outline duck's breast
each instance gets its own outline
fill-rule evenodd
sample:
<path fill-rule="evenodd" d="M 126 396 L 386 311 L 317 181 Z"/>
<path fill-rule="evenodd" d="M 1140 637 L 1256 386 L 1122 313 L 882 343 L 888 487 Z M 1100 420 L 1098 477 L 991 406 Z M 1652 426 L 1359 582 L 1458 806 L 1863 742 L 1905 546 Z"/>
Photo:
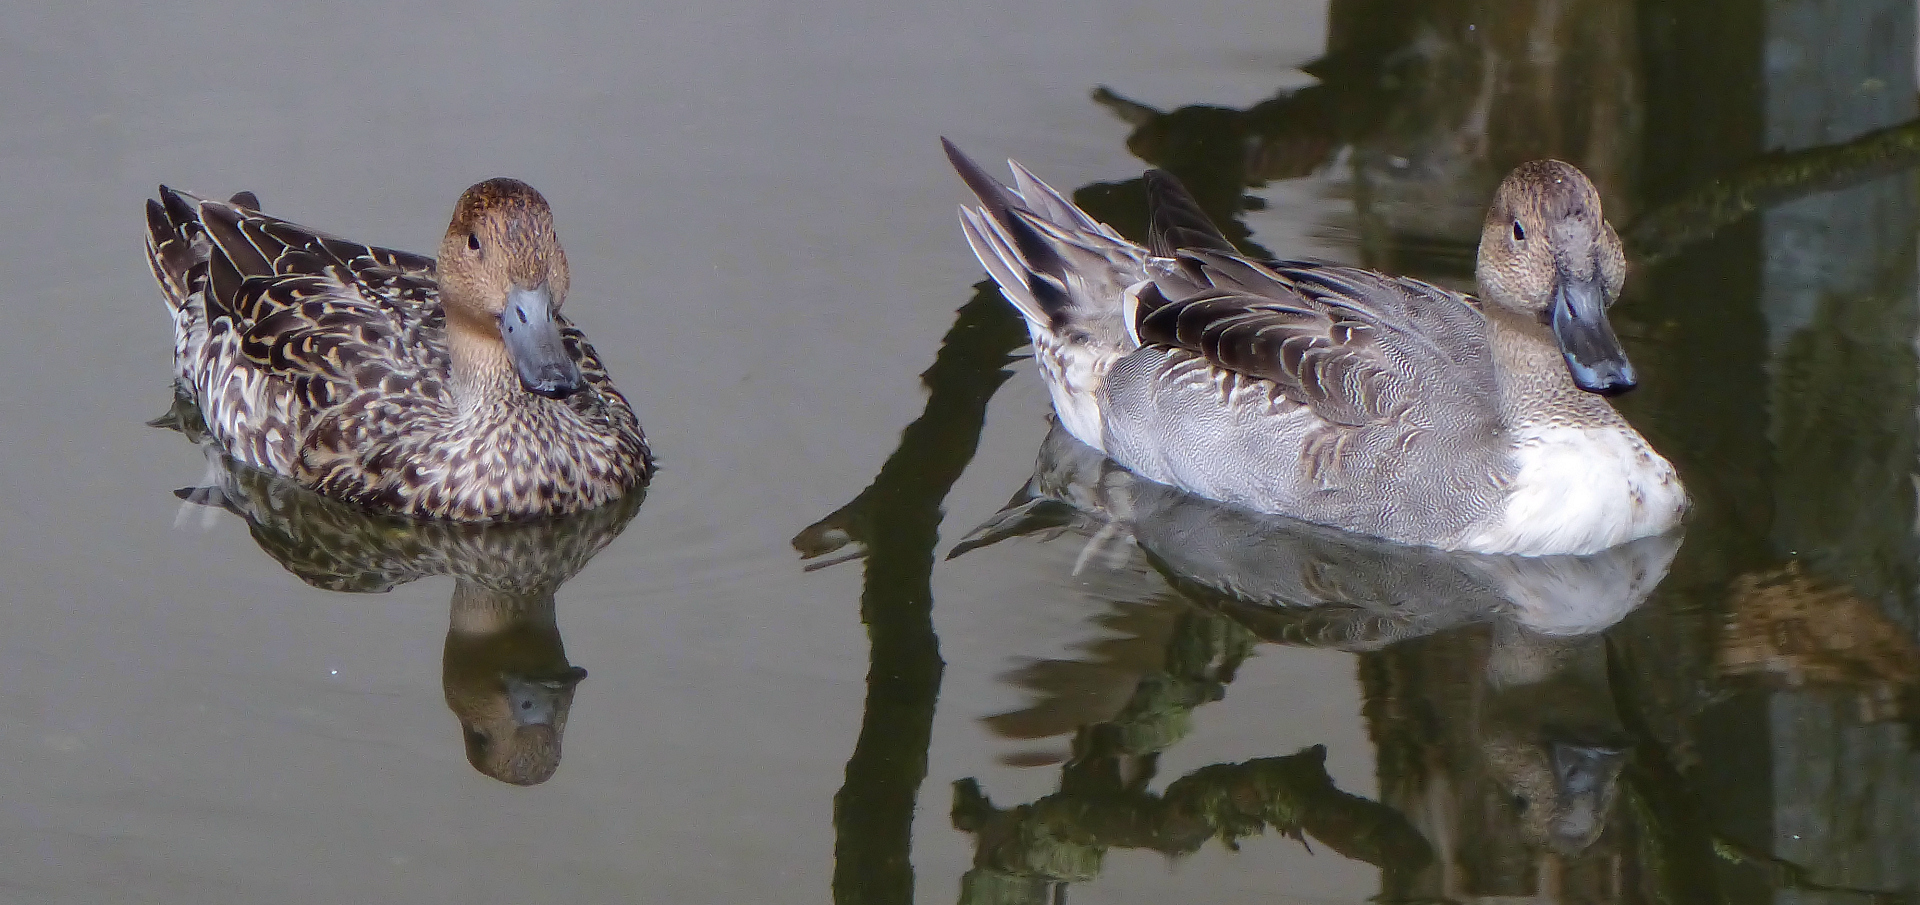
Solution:
<path fill-rule="evenodd" d="M 1687 497 L 1675 469 L 1637 433 L 1626 426 L 1587 427 L 1557 424 L 1516 427 L 1512 439 L 1513 478 L 1501 507 L 1471 534 L 1463 547 L 1478 552 L 1526 555 L 1587 554 L 1676 528 L 1687 508 Z"/>

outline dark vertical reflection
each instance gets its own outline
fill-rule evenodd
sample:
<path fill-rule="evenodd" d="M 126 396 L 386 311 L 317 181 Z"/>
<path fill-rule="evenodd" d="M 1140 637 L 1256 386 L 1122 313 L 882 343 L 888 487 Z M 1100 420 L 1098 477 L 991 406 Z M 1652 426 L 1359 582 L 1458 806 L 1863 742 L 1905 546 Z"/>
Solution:
<path fill-rule="evenodd" d="M 1677 578 L 1684 583 L 1691 568 L 1701 582 L 1722 583 L 1764 556 L 1764 527 L 1772 518 L 1766 490 L 1771 470 L 1765 451 L 1765 373 L 1763 328 L 1756 313 L 1760 261 L 1757 223 L 1735 224 L 1674 259 L 1635 271 L 1631 297 L 1621 304 L 1659 338 L 1647 356 L 1650 375 L 1627 409 L 1683 467 L 1695 505 L 1690 530 L 1709 533 L 1714 540 L 1688 558 Z M 1758 155 L 1760 151 L 1762 9 L 1751 1 L 1687 4 L 1647 4 L 1641 29 L 1648 80 L 1644 192 L 1653 205 L 1670 200 Z"/>
<path fill-rule="evenodd" d="M 1899 690 L 1919 678 L 1914 524 L 1916 325 L 1915 249 L 1920 237 L 1913 173 L 1902 173 L 1771 208 L 1759 217 L 1764 254 L 1760 308 L 1767 330 L 1771 443 L 1775 458 L 1773 553 L 1785 566 L 1747 577 L 1733 588 L 1729 628 L 1722 635 L 1723 668 L 1799 685 L 1770 697 L 1767 724 L 1774 757 L 1772 827 L 1762 846 L 1807 868 L 1814 880 L 1883 889 L 1920 889 L 1920 760 Z M 1765 143 L 1787 151 L 1845 141 L 1915 117 L 1915 4 L 1896 0 L 1776 0 L 1766 5 Z"/>
<path fill-rule="evenodd" d="M 1757 311 L 1761 249 L 1756 222 L 1736 223 L 1664 262 L 1636 269 L 1631 296 L 1620 306 L 1638 320 L 1649 339 L 1645 390 L 1622 407 L 1681 468 L 1695 503 L 1688 530 L 1695 543 L 1675 566 L 1667 605 L 1636 614 L 1615 637 L 1617 691 L 1638 752 L 1626 775 L 1627 804 L 1638 828 L 1638 849 L 1654 890 L 1681 901 L 1757 900 L 1771 893 L 1751 872 L 1719 870 L 1713 849 L 1716 833 L 1754 840 L 1767 820 L 1768 749 L 1749 698 L 1704 701 L 1698 691 L 1712 682 L 1712 631 L 1727 582 L 1766 561 L 1772 467 L 1767 453 L 1764 333 Z M 1760 153 L 1764 25 L 1762 4 L 1734 0 L 1692 4 L 1643 3 L 1639 33 L 1646 76 L 1646 139 L 1641 149 L 1645 208 L 1652 209 L 1751 160 Z M 1716 764 L 1714 770 L 1697 771 L 1699 755 Z"/>
<path fill-rule="evenodd" d="M 794 538 L 794 546 L 807 558 L 825 555 L 853 543 L 866 557 L 860 612 L 871 642 L 863 723 L 835 802 L 835 865 L 832 884 L 836 904 L 912 902 L 911 830 L 918 792 L 926 772 L 928 748 L 943 668 L 931 615 L 930 577 L 944 498 L 975 452 L 989 399 L 1009 375 L 1010 353 L 1028 340 L 1016 317 L 991 284 L 982 284 L 959 313 L 933 364 L 921 377 L 930 392 L 922 415 L 902 431 L 900 443 L 871 484 L 852 501 Z"/>

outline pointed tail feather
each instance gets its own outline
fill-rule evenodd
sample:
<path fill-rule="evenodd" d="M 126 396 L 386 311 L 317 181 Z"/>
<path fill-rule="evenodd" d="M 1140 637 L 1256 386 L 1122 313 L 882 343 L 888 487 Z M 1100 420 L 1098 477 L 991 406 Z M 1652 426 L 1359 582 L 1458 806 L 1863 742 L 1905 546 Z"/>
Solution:
<path fill-rule="evenodd" d="M 1208 250 L 1238 255 L 1238 251 L 1175 176 L 1165 170 L 1153 169 L 1145 174 L 1149 203 L 1149 247 L 1156 256 L 1173 257 L 1177 251 L 1185 249 Z"/>
<path fill-rule="evenodd" d="M 961 208 L 962 228 L 972 250 L 1009 299 L 1029 321 L 1053 329 L 1060 327 L 1053 310 L 1058 305 L 1053 286 L 1036 287 L 1032 276 L 1061 272 L 1065 267 L 1048 243 L 1018 212 L 1024 209 L 1024 199 L 993 178 L 944 137 L 942 144 L 953 167 L 982 204 L 978 209 Z"/>
<path fill-rule="evenodd" d="M 1127 344 L 1121 315 L 1126 290 L 1146 279 L 1148 252 L 1091 217 L 1020 164 L 1010 161 L 1015 183 L 1010 187 L 994 179 L 949 141 L 941 139 L 949 160 L 979 201 L 979 207 L 961 209 L 962 228 L 973 251 L 1009 300 L 1031 324 L 1057 336 L 1075 336 L 1109 348 Z"/>
<path fill-rule="evenodd" d="M 1017 161 L 1008 160 L 1009 167 L 1013 171 L 1018 192 L 1027 206 L 1045 222 L 1062 226 L 1076 227 L 1081 231 L 1096 234 L 1118 242 L 1126 241 L 1110 227 L 1095 220 Z"/>
<path fill-rule="evenodd" d="M 959 211 L 963 233 L 975 255 L 1002 290 L 1004 295 L 1029 322 L 1052 326 L 1052 317 L 1035 296 L 1028 275 L 1033 272 L 1032 267 L 1008 241 L 1006 231 L 997 227 L 984 210 L 963 207 Z"/>
<path fill-rule="evenodd" d="M 187 298 L 195 289 L 192 269 L 206 259 L 208 247 L 198 213 L 197 199 L 163 185 L 159 189 L 159 199 L 149 199 L 146 203 L 149 260 L 154 274 L 172 307 L 178 310 L 187 304 Z"/>
<path fill-rule="evenodd" d="M 163 184 L 159 188 L 160 199 L 164 206 L 170 220 L 180 226 L 184 227 L 190 224 L 197 224 L 199 219 L 198 208 L 201 199 L 188 193 L 173 189 Z"/>

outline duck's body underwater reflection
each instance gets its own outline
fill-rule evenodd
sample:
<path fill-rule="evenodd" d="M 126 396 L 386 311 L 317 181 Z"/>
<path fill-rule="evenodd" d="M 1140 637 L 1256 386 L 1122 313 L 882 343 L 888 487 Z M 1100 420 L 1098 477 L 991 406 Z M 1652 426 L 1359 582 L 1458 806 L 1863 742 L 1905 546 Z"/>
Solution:
<path fill-rule="evenodd" d="M 576 686 L 587 672 L 568 661 L 556 621 L 555 593 L 625 529 L 646 497 L 638 491 L 606 505 L 569 516 L 521 522 L 473 523 L 418 521 L 371 513 L 316 494 L 289 481 L 239 464 L 203 442 L 210 466 L 206 484 L 177 492 L 188 504 L 223 508 L 243 518 L 260 549 L 308 585 L 332 591 L 375 594 L 423 578 L 445 575 L 454 579 L 442 675 L 446 703 L 460 722 L 467 759 L 477 771 L 504 782 L 528 786 L 550 780 L 557 768 Z M 198 438 L 197 413 L 182 399 L 171 414 L 155 422 Z"/>
<path fill-rule="evenodd" d="M 1462 842 L 1528 865 L 1545 858 L 1582 859 L 1607 829 L 1633 736 L 1621 725 L 1610 685 L 1604 632 L 1645 601 L 1666 574 L 1680 542 L 1676 534 L 1652 537 L 1589 556 L 1521 557 L 1464 554 L 1397 545 L 1209 501 L 1134 475 L 1055 426 L 1043 445 L 1033 477 L 1001 512 L 954 547 L 953 557 L 1018 535 L 1071 533 L 1086 540 L 1073 566 L 1096 588 L 1120 588 L 1104 627 L 1119 634 L 1096 643 L 1084 658 L 1029 663 L 1010 678 L 1038 696 L 1030 707 L 986 720 L 999 735 L 1027 739 L 1073 734 L 1059 794 L 1016 809 L 994 809 L 974 785 L 964 783 L 956 796 L 955 824 L 980 836 L 970 887 L 1044 875 L 1035 865 L 1079 865 L 1045 878 L 1051 884 L 1089 878 L 1107 845 L 1185 852 L 1216 833 L 1229 840 L 1265 823 L 1293 835 L 1302 833 L 1399 876 L 1387 886 L 1462 890 L 1459 869 L 1494 883 L 1473 852 L 1449 850 Z M 1400 759 L 1382 751 L 1380 804 L 1341 792 L 1301 755 L 1215 765 L 1176 780 L 1157 796 L 1145 792 L 1158 754 L 1187 736 L 1195 709 L 1226 694 L 1239 664 L 1259 642 L 1360 652 L 1370 730 L 1381 740 L 1420 735 L 1416 755 Z M 1270 796 L 1260 821 L 1207 811 L 1199 786 Z M 1441 873 L 1424 884 L 1409 878 L 1431 869 Z M 1179 839 L 1162 822 L 1186 821 Z M 1059 848 L 1063 839 L 1080 840 L 1074 853 Z M 1140 600 L 1139 587 L 1161 587 Z"/>
<path fill-rule="evenodd" d="M 1393 543 L 1207 500 L 1138 476 L 1072 437 L 1056 423 L 1043 443 L 1033 477 L 1008 506 L 954 547 L 953 557 L 1009 536 L 1077 524 L 1095 532 L 1091 544 L 1134 543 L 1177 583 L 1204 588 L 1237 602 L 1319 615 L 1308 624 L 1325 627 L 1315 635 L 1271 639 L 1356 650 L 1371 649 L 1474 620 L 1505 619 L 1541 635 L 1577 635 L 1603 631 L 1645 600 L 1666 572 L 1680 541 L 1677 534 L 1658 535 L 1587 556 L 1528 557 L 1458 553 Z"/>

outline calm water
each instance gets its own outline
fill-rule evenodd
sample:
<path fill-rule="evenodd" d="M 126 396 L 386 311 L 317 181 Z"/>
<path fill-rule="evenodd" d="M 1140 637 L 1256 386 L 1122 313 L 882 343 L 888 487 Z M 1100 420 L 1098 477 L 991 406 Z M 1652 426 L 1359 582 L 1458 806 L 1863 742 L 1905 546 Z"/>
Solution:
<path fill-rule="evenodd" d="M 1907 125 L 1916 115 L 1914 5 L 1891 3 L 1354 2 L 784 4 L 721 0 L 635 11 L 381 4 L 134 11 L 97 3 L 14 11 L 0 39 L 0 176 L 8 222 L 0 539 L 7 602 L 0 620 L 0 902 L 1103 902 L 1620 901 L 1857 902 L 1920 897 L 1920 570 L 1916 526 L 1920 207 Z M 1048 436 L 1046 395 L 954 223 L 963 191 L 937 150 L 944 133 L 985 161 L 1011 154 L 1124 230 L 1139 225 L 1143 166 L 1173 168 L 1248 246 L 1465 282 L 1484 200 L 1513 162 L 1558 155 L 1593 173 L 1637 260 L 1615 322 L 1645 379 L 1624 410 L 1679 466 L 1697 500 L 1684 544 L 1633 548 L 1599 560 L 1497 567 L 1349 542 L 1165 497 Z M 210 480 L 204 456 L 177 433 L 146 426 L 169 403 L 168 321 L 142 258 L 140 202 L 161 182 L 211 194 L 254 189 L 270 212 L 367 241 L 430 251 L 461 188 L 493 174 L 526 178 L 553 201 L 574 272 L 570 306 L 637 407 L 666 467 L 641 505 L 548 532 L 386 534 L 257 482 L 233 488 L 237 513 L 182 503 L 172 491 Z M 558 714 L 565 758 L 501 766 L 462 741 L 528 699 Z M 1753 188 L 1754 214 L 1683 202 L 1721 176 Z M 1028 480 L 1081 508 L 1042 500 L 976 534 Z"/>

